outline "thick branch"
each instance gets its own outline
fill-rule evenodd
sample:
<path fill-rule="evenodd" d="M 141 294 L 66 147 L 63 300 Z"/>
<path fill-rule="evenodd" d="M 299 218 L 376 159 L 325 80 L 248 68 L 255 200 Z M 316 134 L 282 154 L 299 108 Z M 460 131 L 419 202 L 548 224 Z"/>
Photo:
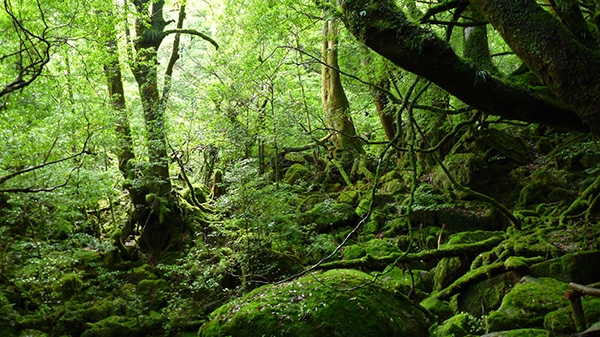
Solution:
<path fill-rule="evenodd" d="M 600 71 L 600 58 L 595 50 L 589 49 L 579 42 L 564 25 L 548 12 L 541 7 L 535 0 L 469 0 L 496 29 L 514 52 L 546 85 L 557 96 L 596 134 L 600 134 L 600 80 L 597 75 Z"/>
<path fill-rule="evenodd" d="M 588 131 L 588 128 L 574 112 L 551 102 L 542 99 L 523 89 L 509 84 L 491 75 L 470 62 L 457 56 L 449 44 L 440 39 L 432 32 L 417 26 L 408 20 L 405 15 L 392 0 L 373 1 L 369 0 L 346 0 L 341 6 L 344 21 L 347 27 L 357 38 L 375 51 L 406 70 L 427 78 L 464 102 L 487 113 L 511 119 L 540 123 L 555 127 L 566 128 L 579 131 Z"/>
<path fill-rule="evenodd" d="M 214 40 L 209 36 L 196 30 L 192 29 L 169 29 L 171 30 L 166 30 L 162 33 L 166 36 L 170 34 L 185 34 L 197 36 L 209 42 L 218 50 L 219 46 L 215 40 Z"/>

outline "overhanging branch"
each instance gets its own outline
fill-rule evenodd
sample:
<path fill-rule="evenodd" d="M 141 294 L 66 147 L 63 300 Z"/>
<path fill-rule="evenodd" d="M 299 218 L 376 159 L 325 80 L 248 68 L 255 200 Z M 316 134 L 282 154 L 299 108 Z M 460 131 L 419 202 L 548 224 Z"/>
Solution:
<path fill-rule="evenodd" d="M 181 29 L 177 28 L 179 29 L 174 29 L 166 30 L 162 33 L 166 36 L 172 34 L 186 34 L 190 35 L 197 36 L 209 42 L 210 42 L 218 51 L 219 47 L 218 43 L 209 36 L 196 30 L 192 29 Z"/>
<path fill-rule="evenodd" d="M 508 119 L 539 123 L 555 127 L 585 132 L 589 130 L 576 113 L 555 103 L 543 99 L 524 89 L 508 83 L 497 77 L 491 75 L 479 67 L 455 54 L 450 45 L 438 37 L 431 31 L 418 26 L 411 22 L 392 0 L 346 0 L 341 3 L 342 18 L 346 26 L 355 37 L 378 53 L 404 69 L 428 79 L 464 102 L 486 113 L 503 117 Z"/>

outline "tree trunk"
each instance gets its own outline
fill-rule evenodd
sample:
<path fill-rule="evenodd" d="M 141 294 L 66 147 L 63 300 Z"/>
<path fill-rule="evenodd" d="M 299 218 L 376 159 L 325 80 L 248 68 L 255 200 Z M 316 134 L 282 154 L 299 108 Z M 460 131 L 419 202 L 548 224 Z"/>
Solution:
<path fill-rule="evenodd" d="M 571 31 L 534 0 L 509 0 L 505 1 L 487 0 L 472 0 L 470 1 L 498 31 L 505 41 L 516 54 L 544 83 L 557 96 L 596 134 L 600 134 L 600 80 L 597 76 L 600 72 L 600 58 L 597 50 L 588 48 L 574 37 Z"/>
<path fill-rule="evenodd" d="M 142 232 L 140 243 L 142 248 L 153 255 L 159 255 L 161 251 L 165 249 L 174 237 L 180 234 L 183 224 L 172 189 L 169 170 L 169 163 L 167 151 L 167 134 L 165 122 L 165 114 L 166 102 L 161 100 L 158 88 L 158 80 L 157 51 L 165 36 L 163 33 L 166 22 L 163 16 L 164 1 L 135 0 L 134 3 L 139 15 L 135 25 L 136 36 L 135 47 L 136 54 L 131 65 L 134 77 L 138 85 L 143 110 L 147 143 L 148 165 L 143 178 L 143 186 L 140 192 L 144 193 L 144 200 L 137 200 L 133 220 L 141 226 Z"/>
<path fill-rule="evenodd" d="M 376 109 L 383 128 L 385 134 L 388 141 L 392 141 L 396 134 L 396 126 L 394 122 L 394 115 L 390 108 L 390 102 L 386 94 L 382 92 L 377 90 L 373 90 L 373 94 L 375 102 Z M 380 80 L 377 85 L 389 91 L 390 85 L 389 79 Z"/>
<path fill-rule="evenodd" d="M 338 56 L 337 45 L 338 31 L 335 20 L 325 20 L 323 27 L 323 36 L 322 55 L 323 61 L 326 65 L 322 65 L 322 103 L 326 121 L 333 134 L 332 139 L 338 159 L 343 166 L 350 164 L 357 153 L 364 153 L 360 140 L 354 136 L 356 136 L 354 125 L 349 115 L 350 107 L 342 85 L 338 68 Z"/>

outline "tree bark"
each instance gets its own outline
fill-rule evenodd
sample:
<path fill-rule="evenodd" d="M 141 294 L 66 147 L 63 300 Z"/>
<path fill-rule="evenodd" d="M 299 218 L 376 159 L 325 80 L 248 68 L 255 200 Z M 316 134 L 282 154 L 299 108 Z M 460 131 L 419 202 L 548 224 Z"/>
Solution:
<path fill-rule="evenodd" d="M 431 31 L 422 28 L 411 22 L 392 0 L 346 0 L 341 3 L 341 10 L 344 23 L 349 30 L 359 40 L 400 67 L 430 80 L 466 103 L 489 114 L 497 115 L 510 119 L 545 124 L 550 126 L 586 132 L 590 129 L 589 119 L 584 123 L 584 116 L 558 102 L 554 102 L 544 99 L 525 89 L 506 82 L 490 74 L 482 68 L 456 55 L 449 44 L 439 38 Z M 481 11 L 480 7 L 496 7 L 497 1 L 473 0 L 472 3 Z M 516 6 L 508 12 L 523 12 L 522 8 Z M 559 53 L 562 49 L 559 45 L 552 47 Z M 590 72 L 585 78 L 593 76 L 599 72 Z M 591 101 L 597 100 L 597 94 Z M 510 30 L 514 35 L 518 32 Z"/>
<path fill-rule="evenodd" d="M 134 44 L 136 55 L 132 61 L 131 68 L 139 89 L 145 123 L 148 159 L 148 167 L 144 174 L 142 187 L 140 192 L 145 194 L 143 200 L 137 200 L 133 217 L 133 221 L 138 223 L 142 229 L 140 244 L 144 250 L 156 255 L 166 248 L 172 237 L 178 233 L 183 222 L 177 210 L 176 201 L 172 193 L 167 150 L 167 136 L 165 116 L 166 101 L 161 100 L 158 88 L 158 76 L 157 51 L 165 36 L 164 28 L 167 24 L 163 16 L 164 1 L 136 0 L 134 4 L 139 16 L 135 24 L 136 39 Z"/>
<path fill-rule="evenodd" d="M 332 141 L 337 152 L 342 156 L 338 159 L 344 167 L 351 162 L 355 154 L 364 152 L 362 145 L 359 139 L 355 137 L 356 133 L 354 125 L 349 114 L 350 110 L 350 106 L 342 85 L 338 68 L 338 29 L 334 20 L 325 20 L 323 27 L 323 34 L 322 55 L 323 61 L 326 65 L 322 65 L 322 103 L 326 121 L 329 128 L 333 129 Z"/>
<path fill-rule="evenodd" d="M 596 134 L 600 134 L 600 80 L 597 75 L 600 71 L 600 59 L 597 50 L 591 49 L 580 43 L 562 23 L 539 5 L 535 0 L 471 0 L 471 2 L 496 29 L 514 52 L 545 84 L 556 95 Z"/>

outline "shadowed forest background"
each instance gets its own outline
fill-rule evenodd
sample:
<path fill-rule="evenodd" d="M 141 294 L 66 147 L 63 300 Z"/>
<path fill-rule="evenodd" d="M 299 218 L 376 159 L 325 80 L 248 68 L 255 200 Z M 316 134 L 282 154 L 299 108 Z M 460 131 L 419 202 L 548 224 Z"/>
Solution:
<path fill-rule="evenodd" d="M 0 336 L 497 336 L 595 336 L 600 318 L 600 143 L 600 4 L 594 0 L 399 0 L 168 0 L 3 0 L 0 19 Z"/>

